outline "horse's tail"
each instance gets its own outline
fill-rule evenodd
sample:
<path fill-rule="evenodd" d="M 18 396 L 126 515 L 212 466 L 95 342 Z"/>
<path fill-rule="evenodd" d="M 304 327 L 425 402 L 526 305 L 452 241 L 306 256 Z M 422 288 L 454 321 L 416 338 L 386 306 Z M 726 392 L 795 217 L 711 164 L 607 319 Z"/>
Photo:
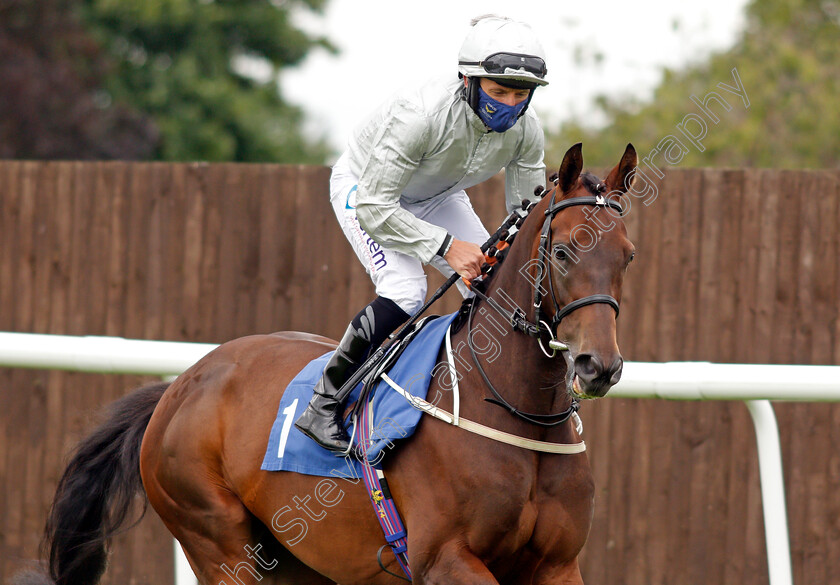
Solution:
<path fill-rule="evenodd" d="M 143 493 L 143 514 L 148 503 L 141 481 L 139 461 L 141 441 L 153 412 L 169 383 L 159 383 L 139 389 L 115 402 L 111 407 L 107 419 L 78 445 L 74 454 L 59 482 L 46 526 L 43 544 L 43 557 L 48 559 L 50 575 L 56 585 L 96 585 L 104 572 L 107 558 L 107 542 L 127 520 L 137 493 Z"/>

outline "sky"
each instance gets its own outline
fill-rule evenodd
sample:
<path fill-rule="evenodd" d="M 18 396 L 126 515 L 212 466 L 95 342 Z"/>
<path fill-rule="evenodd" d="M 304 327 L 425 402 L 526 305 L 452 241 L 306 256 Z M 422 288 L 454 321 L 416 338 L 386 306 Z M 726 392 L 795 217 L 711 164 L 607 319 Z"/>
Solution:
<path fill-rule="evenodd" d="M 300 105 L 307 114 L 306 132 L 325 138 L 339 154 L 353 128 L 398 88 L 449 72 L 457 76 L 457 54 L 473 17 L 491 12 L 529 23 L 545 46 L 549 85 L 537 90 L 532 103 L 547 129 L 571 118 L 600 123 L 591 102 L 597 94 L 626 95 L 649 98 L 665 67 L 676 68 L 688 63 L 701 61 L 713 52 L 727 49 L 733 43 L 743 25 L 746 0 L 708 0 L 704 2 L 683 2 L 671 0 L 638 0 L 632 3 L 602 0 L 521 0 L 503 2 L 496 0 L 424 0 L 410 3 L 398 0 L 329 0 L 323 16 L 301 11 L 294 16 L 296 24 L 311 33 L 327 37 L 340 51 L 337 56 L 320 49 L 313 50 L 300 66 L 284 69 L 280 78 L 281 92 L 288 101 Z"/>

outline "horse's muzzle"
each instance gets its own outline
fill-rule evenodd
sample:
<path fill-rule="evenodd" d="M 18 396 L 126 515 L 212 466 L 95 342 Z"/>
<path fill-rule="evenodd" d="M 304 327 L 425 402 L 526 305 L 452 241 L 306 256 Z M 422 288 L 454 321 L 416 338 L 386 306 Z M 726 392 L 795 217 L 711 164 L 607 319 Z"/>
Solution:
<path fill-rule="evenodd" d="M 572 364 L 573 374 L 569 390 L 576 397 L 582 399 L 600 398 L 606 395 L 610 388 L 620 380 L 623 367 L 623 358 L 618 354 L 607 367 L 597 355 L 583 353 L 576 356 Z"/>

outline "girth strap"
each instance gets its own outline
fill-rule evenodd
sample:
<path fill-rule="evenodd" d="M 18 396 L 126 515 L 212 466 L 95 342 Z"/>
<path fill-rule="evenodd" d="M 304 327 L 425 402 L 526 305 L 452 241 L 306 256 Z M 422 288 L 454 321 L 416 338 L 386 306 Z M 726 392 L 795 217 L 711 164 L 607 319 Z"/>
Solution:
<path fill-rule="evenodd" d="M 407 533 L 389 489 L 384 474 L 380 469 L 374 468 L 368 459 L 367 448 L 371 441 L 372 395 L 369 395 L 362 406 L 360 416 L 356 418 L 356 424 L 354 435 L 362 455 L 360 461 L 362 469 L 362 477 L 367 488 L 369 497 L 387 543 L 408 580 L 411 581 L 411 572 L 407 550 Z M 399 576 L 385 568 L 381 558 L 382 548 L 380 548 L 377 557 L 382 570 L 392 575 Z"/>

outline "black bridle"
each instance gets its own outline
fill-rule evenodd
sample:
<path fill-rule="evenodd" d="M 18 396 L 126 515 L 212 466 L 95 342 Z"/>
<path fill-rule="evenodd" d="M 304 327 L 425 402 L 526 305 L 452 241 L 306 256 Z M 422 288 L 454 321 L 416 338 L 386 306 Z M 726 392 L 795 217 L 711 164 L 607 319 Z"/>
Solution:
<path fill-rule="evenodd" d="M 586 205 L 612 208 L 623 214 L 623 207 L 619 204 L 600 195 L 583 196 L 565 199 L 555 203 L 555 198 L 558 190 L 555 186 L 552 192 L 551 200 L 545 214 L 545 219 L 541 229 L 537 260 L 537 275 L 535 280 L 533 305 L 535 309 L 535 318 L 538 325 L 544 323 L 540 316 L 542 303 L 542 290 L 539 284 L 543 279 L 544 275 L 549 274 L 548 283 L 552 301 L 554 308 L 554 315 L 549 324 L 552 338 L 561 321 L 572 312 L 584 306 L 601 303 L 610 305 L 614 309 L 617 318 L 619 311 L 619 302 L 609 294 L 595 294 L 574 300 L 561 308 L 557 301 L 549 271 L 550 263 L 548 257 L 551 241 L 551 222 L 558 213 L 567 207 Z"/>
<path fill-rule="evenodd" d="M 608 304 L 614 309 L 617 318 L 619 311 L 619 302 L 609 294 L 594 294 L 574 300 L 561 307 L 557 301 L 550 273 L 551 263 L 548 258 L 551 242 L 551 223 L 557 214 L 568 207 L 585 205 L 609 207 L 623 214 L 624 210 L 621 205 L 601 195 L 581 196 L 555 201 L 558 189 L 554 187 L 541 231 L 537 259 L 537 273 L 534 283 L 534 293 L 535 323 L 528 321 L 523 311 L 518 307 L 513 311 L 508 311 L 493 299 L 485 295 L 473 287 L 476 297 L 484 301 L 507 320 L 514 329 L 537 338 L 541 348 L 548 357 L 554 357 L 554 351 L 550 355 L 542 345 L 541 335 L 547 328 L 551 341 L 555 340 L 557 328 L 563 319 L 579 308 L 593 304 Z M 561 413 L 546 414 L 526 413 L 519 410 L 504 399 L 490 381 L 479 361 L 472 343 L 468 343 L 474 363 L 495 399 L 484 398 L 489 402 L 505 408 L 512 414 L 530 423 L 547 427 L 563 424 L 579 407 L 577 400 L 573 399 L 570 407 Z M 554 315 L 548 323 L 540 317 L 543 295 L 540 284 L 548 275 L 549 289 L 554 309 Z M 468 319 L 468 331 L 472 332 L 472 320 L 476 302 L 470 304 Z"/>

